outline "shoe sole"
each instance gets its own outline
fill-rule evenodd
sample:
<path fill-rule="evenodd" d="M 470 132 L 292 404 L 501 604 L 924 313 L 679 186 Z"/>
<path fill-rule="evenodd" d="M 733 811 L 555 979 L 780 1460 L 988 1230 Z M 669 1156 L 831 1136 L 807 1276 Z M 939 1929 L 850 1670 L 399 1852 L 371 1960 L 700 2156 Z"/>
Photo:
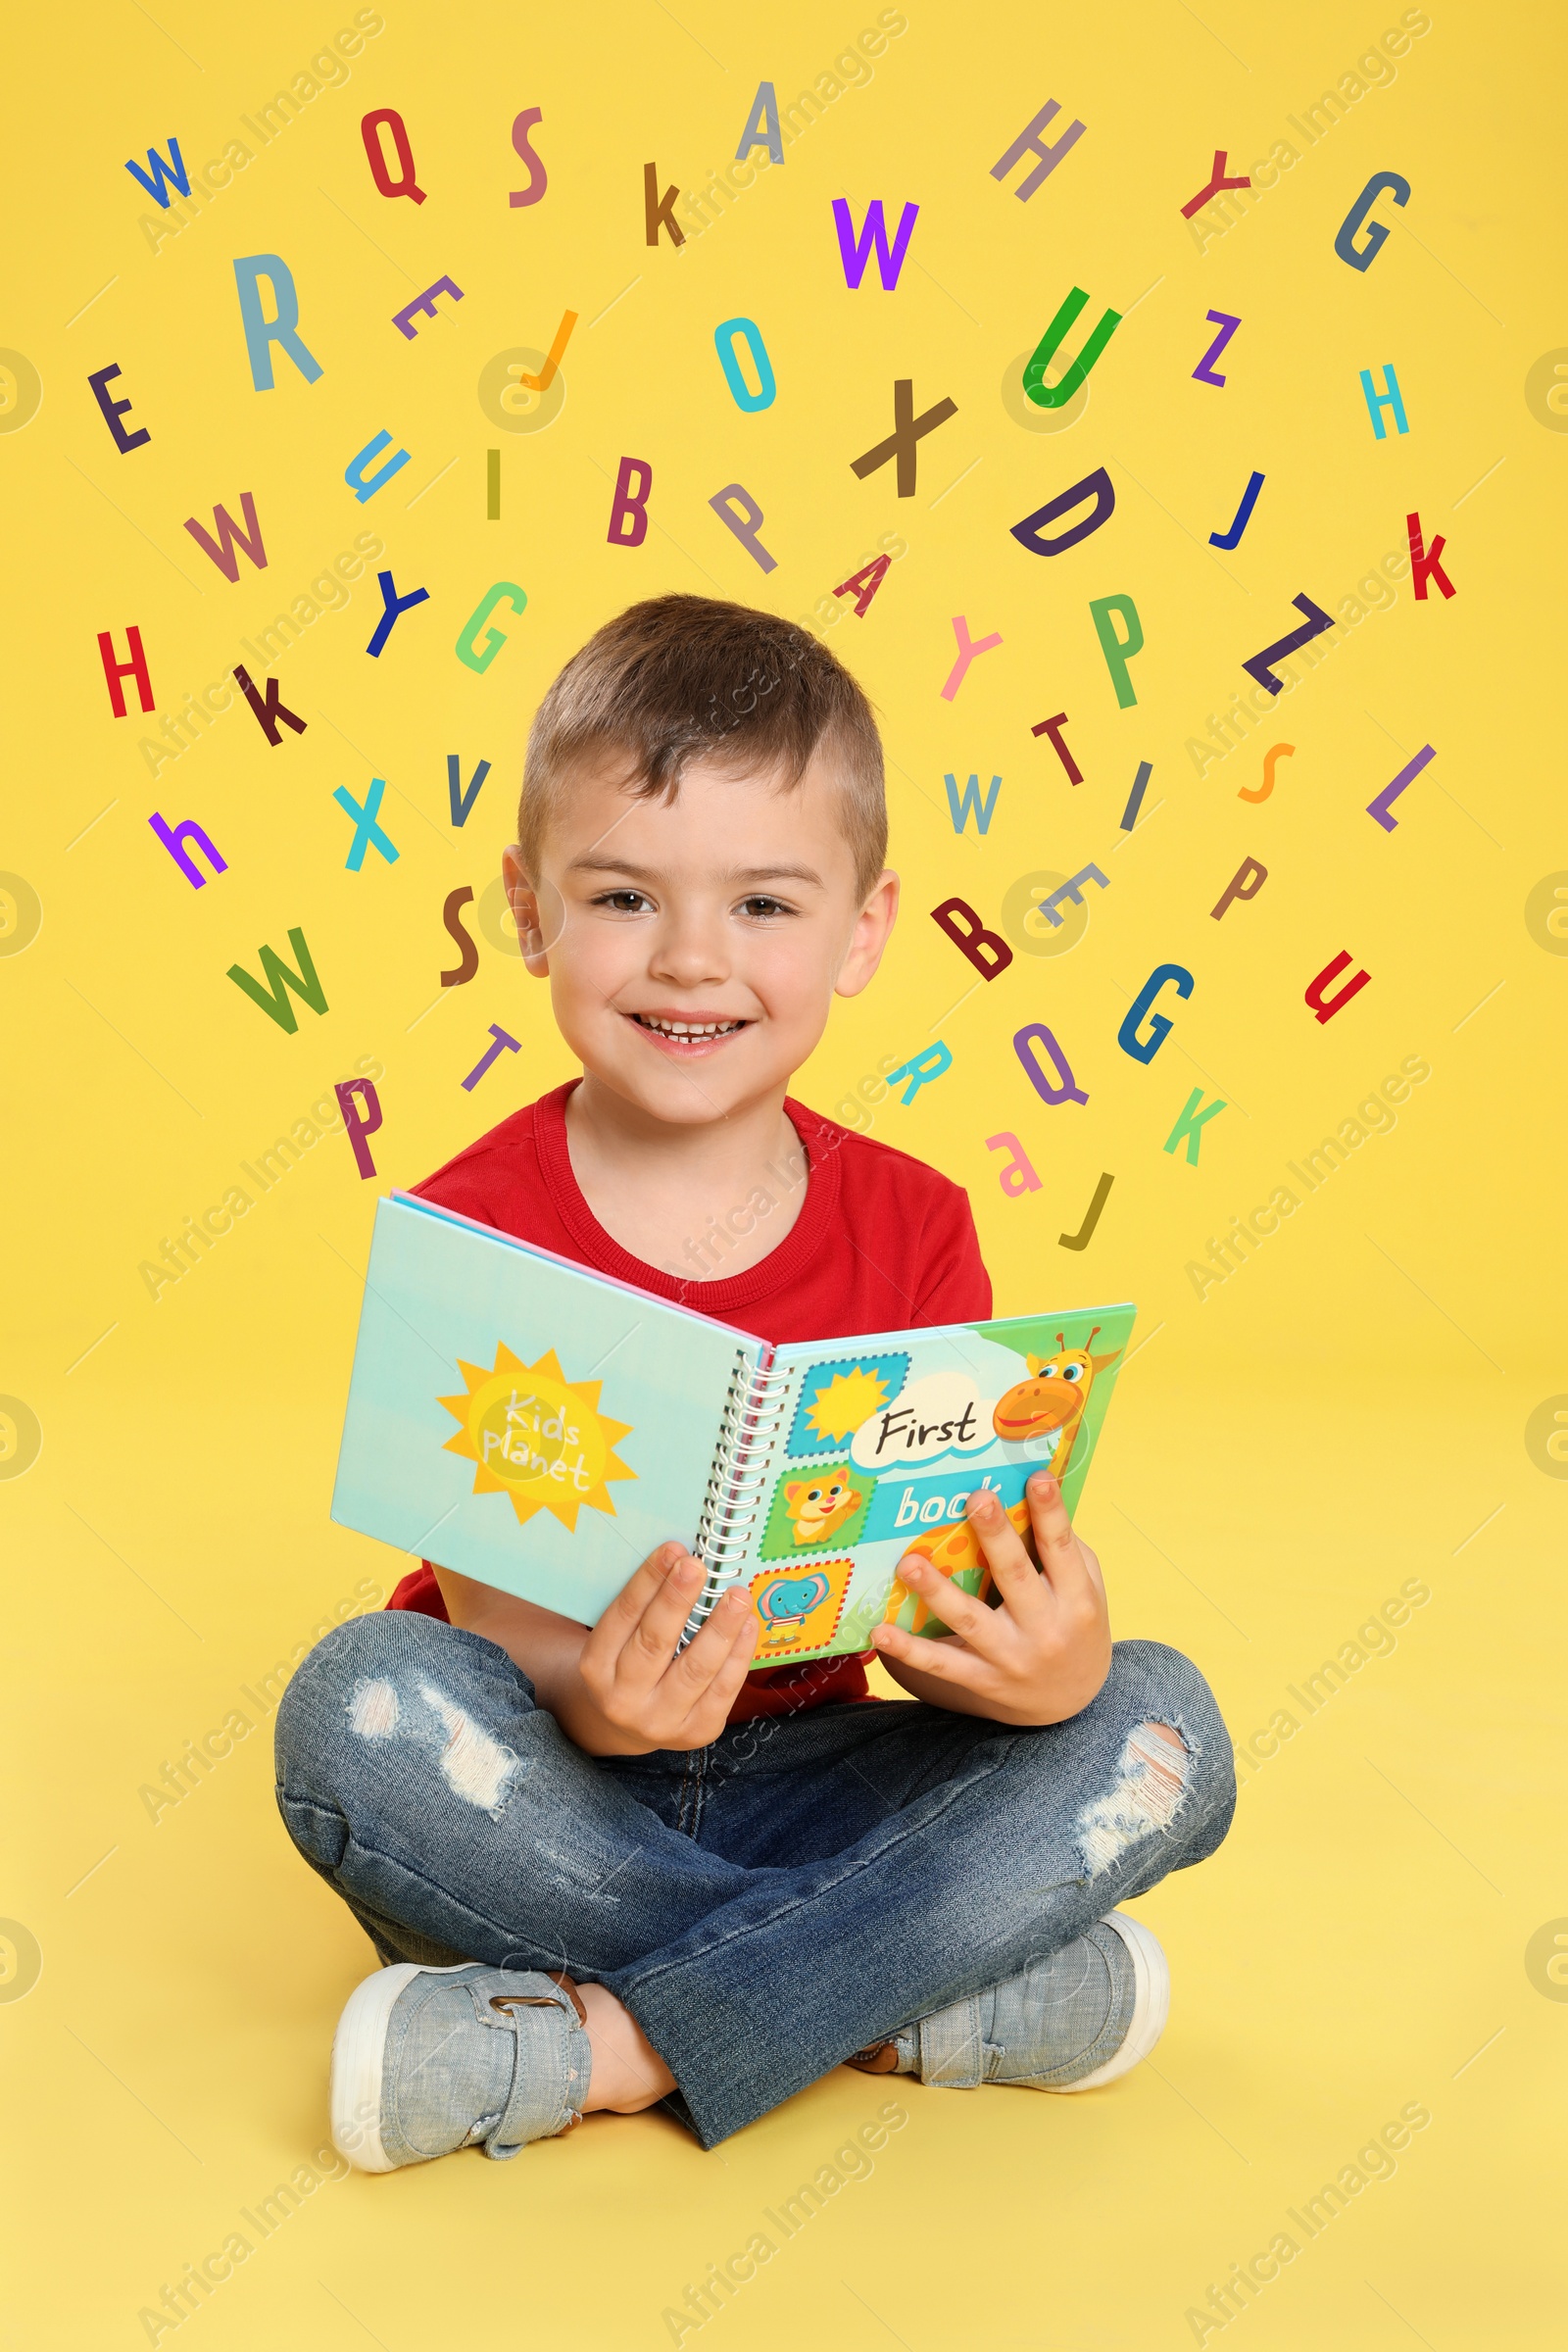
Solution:
<path fill-rule="evenodd" d="M 1168 2019 L 1170 1994 L 1170 1972 L 1163 1949 L 1151 1930 L 1131 1915 L 1115 1911 L 1100 1922 L 1116 1933 L 1130 1953 L 1134 1965 L 1135 1990 L 1132 2018 L 1123 2042 L 1109 2059 L 1089 2075 L 1073 2082 L 1053 2087 L 1063 2093 L 1083 2091 L 1102 2086 L 1122 2077 L 1149 2056 L 1159 2039 Z"/>
<path fill-rule="evenodd" d="M 384 2150 L 379 2131 L 387 2030 L 394 2006 L 408 1984 L 420 1976 L 454 1974 L 474 1964 L 466 1962 L 444 1968 L 428 1968 L 410 1963 L 391 1964 L 364 1981 L 349 1998 L 336 2027 L 331 2053 L 330 2105 L 332 2146 L 352 2167 L 368 2174 L 385 2174 L 400 2167 Z"/>

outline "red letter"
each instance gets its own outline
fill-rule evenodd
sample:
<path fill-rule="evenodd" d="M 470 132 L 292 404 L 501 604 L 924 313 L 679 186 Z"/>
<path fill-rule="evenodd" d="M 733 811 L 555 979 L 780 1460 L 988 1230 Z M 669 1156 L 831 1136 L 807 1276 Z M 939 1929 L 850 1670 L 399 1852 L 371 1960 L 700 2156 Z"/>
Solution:
<path fill-rule="evenodd" d="M 418 188 L 411 144 L 401 115 L 394 109 L 382 108 L 367 115 L 361 122 L 362 137 L 374 183 L 384 198 L 407 196 L 419 205 L 426 201 L 426 193 Z M 387 164 L 380 134 L 383 125 L 390 127 L 394 150 L 403 177 L 393 182 Z"/>
<path fill-rule="evenodd" d="M 1368 983 L 1370 974 L 1363 969 L 1353 975 L 1332 999 L 1325 999 L 1324 990 L 1352 960 L 1348 952 L 1341 952 L 1308 985 L 1304 993 L 1304 1002 L 1312 1008 L 1319 1023 L 1325 1023 Z"/>
<path fill-rule="evenodd" d="M 136 679 L 143 712 L 151 711 L 155 707 L 146 659 L 143 651 L 138 626 L 127 626 L 127 642 L 130 658 L 124 664 L 116 662 L 111 633 L 100 632 L 97 639 L 115 717 L 123 717 L 127 714 L 122 679 L 130 675 Z"/>
<path fill-rule="evenodd" d="M 624 456 L 620 461 L 607 538 L 611 545 L 632 548 L 640 546 L 646 537 L 648 528 L 647 501 L 651 493 L 653 475 L 651 463 Z M 634 473 L 642 477 L 633 487 Z"/>
<path fill-rule="evenodd" d="M 988 982 L 998 976 L 1013 961 L 1013 950 L 999 934 L 984 927 L 980 917 L 961 898 L 954 897 L 931 911 L 932 918 Z"/>
<path fill-rule="evenodd" d="M 1413 586 L 1417 601 L 1427 601 L 1429 578 L 1435 578 L 1446 601 L 1456 593 L 1440 564 L 1446 541 L 1442 535 L 1435 537 L 1429 550 L 1423 551 L 1421 528 L 1418 514 L 1409 514 L 1406 518 Z"/>

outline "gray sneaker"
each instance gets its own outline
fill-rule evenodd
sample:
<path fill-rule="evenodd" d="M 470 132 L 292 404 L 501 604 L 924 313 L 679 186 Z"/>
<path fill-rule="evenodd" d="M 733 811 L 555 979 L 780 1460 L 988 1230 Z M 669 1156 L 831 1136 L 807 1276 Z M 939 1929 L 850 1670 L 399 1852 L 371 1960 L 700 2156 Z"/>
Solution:
<path fill-rule="evenodd" d="M 528 2141 L 561 2134 L 578 2120 L 592 2064 L 582 2002 L 569 1980 L 468 1963 L 438 1969 L 404 1963 L 384 1968 L 356 1987 L 341 2016 L 332 2046 L 330 2106 L 332 2144 L 352 2166 L 378 2174 L 475 2145 L 496 2159 L 512 2157 Z"/>
<path fill-rule="evenodd" d="M 864 2072 L 915 2074 L 929 2085 L 969 2088 L 990 2082 L 1056 2091 L 1082 2091 L 1114 2082 L 1150 2054 L 1166 2025 L 1169 2005 L 1169 1971 L 1161 1946 L 1147 1926 L 1118 1910 L 1064 1947 L 999 1984 L 950 2005 L 848 2061 Z"/>

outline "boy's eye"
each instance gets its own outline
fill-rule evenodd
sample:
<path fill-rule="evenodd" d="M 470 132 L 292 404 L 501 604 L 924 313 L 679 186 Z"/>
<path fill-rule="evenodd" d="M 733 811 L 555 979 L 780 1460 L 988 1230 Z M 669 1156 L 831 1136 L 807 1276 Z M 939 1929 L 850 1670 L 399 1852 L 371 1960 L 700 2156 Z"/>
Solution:
<path fill-rule="evenodd" d="M 791 908 L 779 899 L 763 894 L 758 894 L 748 898 L 741 903 L 742 911 L 748 916 L 758 920 L 791 912 Z"/>
<path fill-rule="evenodd" d="M 651 904 L 642 892 L 627 888 L 604 893 L 593 901 L 594 905 L 607 907 L 613 911 L 633 913 L 639 912 Z"/>

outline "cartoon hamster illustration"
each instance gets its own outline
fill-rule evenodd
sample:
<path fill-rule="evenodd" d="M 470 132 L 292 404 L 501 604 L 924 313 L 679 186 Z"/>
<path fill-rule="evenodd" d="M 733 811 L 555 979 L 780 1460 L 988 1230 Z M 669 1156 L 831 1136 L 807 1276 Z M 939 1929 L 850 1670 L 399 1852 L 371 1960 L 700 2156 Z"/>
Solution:
<path fill-rule="evenodd" d="M 1049 1467 L 1058 1479 L 1065 1475 L 1095 1376 L 1117 1359 L 1120 1348 L 1097 1357 L 1089 1351 L 1101 1326 L 1094 1327 L 1083 1348 L 1067 1348 L 1063 1335 L 1058 1333 L 1059 1353 L 1050 1359 L 1027 1355 L 1029 1377 L 1006 1392 L 994 1407 L 993 1425 L 998 1436 L 1008 1443 L 1022 1443 L 1056 1430 L 1060 1435 Z"/>
<path fill-rule="evenodd" d="M 908 1544 L 906 1551 L 923 1555 L 944 1576 L 950 1578 L 982 1568 L 983 1556 L 979 1543 L 967 1518 L 932 1531 Z M 1021 1499 L 1005 1513 L 1034 1557 L 1034 1546 L 1027 1502 Z M 893 1622 L 909 1597 L 908 1588 L 896 1576 L 884 1612 L 884 1622 Z M 918 1634 L 933 1613 L 923 1596 L 916 1598 L 912 1624 L 908 1630 Z M 984 1601 L 992 1589 L 990 1565 L 985 1565 L 974 1596 Z"/>
<path fill-rule="evenodd" d="M 795 1544 L 812 1544 L 828 1540 L 852 1517 L 862 1499 L 853 1483 L 848 1464 L 839 1464 L 803 1480 L 785 1482 L 785 1515 L 791 1520 Z"/>

